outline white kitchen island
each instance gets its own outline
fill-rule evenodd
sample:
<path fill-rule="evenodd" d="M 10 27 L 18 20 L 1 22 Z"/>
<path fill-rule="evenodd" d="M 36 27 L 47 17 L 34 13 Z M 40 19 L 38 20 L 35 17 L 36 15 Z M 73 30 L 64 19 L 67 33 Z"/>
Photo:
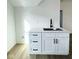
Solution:
<path fill-rule="evenodd" d="M 39 54 L 52 55 L 68 55 L 69 53 L 69 32 L 63 29 L 62 30 L 64 31 L 44 31 L 43 28 L 38 29 L 40 28 L 36 28 L 29 31 L 29 43 L 30 47 L 29 51 L 30 49 L 30 54 Z"/>

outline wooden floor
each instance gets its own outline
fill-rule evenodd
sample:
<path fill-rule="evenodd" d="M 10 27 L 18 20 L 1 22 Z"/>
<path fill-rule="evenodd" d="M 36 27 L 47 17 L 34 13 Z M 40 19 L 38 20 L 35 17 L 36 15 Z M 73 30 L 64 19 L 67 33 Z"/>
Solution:
<path fill-rule="evenodd" d="M 71 53 L 67 56 L 63 56 L 65 55 L 61 56 L 60 54 L 60 56 L 54 55 L 56 56 L 50 55 L 36 55 L 38 56 L 33 55 L 29 55 L 28 52 L 28 48 L 27 50 L 28 47 L 24 44 L 18 44 L 16 45 L 9 51 L 7 55 L 7 59 L 72 59 L 72 57 Z"/>

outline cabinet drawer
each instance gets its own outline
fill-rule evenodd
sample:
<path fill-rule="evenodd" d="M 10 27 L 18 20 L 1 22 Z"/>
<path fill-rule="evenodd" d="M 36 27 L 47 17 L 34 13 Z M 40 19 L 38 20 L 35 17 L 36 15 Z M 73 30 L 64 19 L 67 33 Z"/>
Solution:
<path fill-rule="evenodd" d="M 37 52 L 41 52 L 41 45 L 37 44 L 35 44 L 31 45 L 30 49 L 31 47 L 30 51 L 33 53 Z"/>
<path fill-rule="evenodd" d="M 42 33 L 42 38 L 50 38 L 55 37 L 55 33 L 48 32 L 46 33 Z"/>
<path fill-rule="evenodd" d="M 34 39 L 37 38 L 41 38 L 41 33 L 35 32 L 31 32 L 29 35 L 29 37 Z"/>
<path fill-rule="evenodd" d="M 69 37 L 69 34 L 67 33 L 56 33 L 56 37 L 60 37 L 64 38 L 65 37 Z"/>
<path fill-rule="evenodd" d="M 39 38 L 30 38 L 30 43 L 40 43 L 41 41 L 41 37 Z"/>

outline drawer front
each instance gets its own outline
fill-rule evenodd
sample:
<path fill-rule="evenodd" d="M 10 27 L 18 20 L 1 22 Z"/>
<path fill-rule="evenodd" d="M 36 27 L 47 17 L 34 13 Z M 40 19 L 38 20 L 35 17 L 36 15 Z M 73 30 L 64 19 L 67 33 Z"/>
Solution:
<path fill-rule="evenodd" d="M 29 34 L 29 38 L 33 38 L 33 39 L 37 38 L 41 38 L 41 33 L 36 32 L 32 32 Z"/>
<path fill-rule="evenodd" d="M 62 37 L 60 38 L 69 37 L 69 33 L 56 33 L 56 37 Z"/>
<path fill-rule="evenodd" d="M 42 33 L 42 38 L 51 38 L 55 37 L 55 33 L 48 32 L 46 33 Z"/>
<path fill-rule="evenodd" d="M 31 45 L 30 49 L 31 53 L 40 53 L 41 51 L 41 45 L 39 44 L 31 44 Z"/>

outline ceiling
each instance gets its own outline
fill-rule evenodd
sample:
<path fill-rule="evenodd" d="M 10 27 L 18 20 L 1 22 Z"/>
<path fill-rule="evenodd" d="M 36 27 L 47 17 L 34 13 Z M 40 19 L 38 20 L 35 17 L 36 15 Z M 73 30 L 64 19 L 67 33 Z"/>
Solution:
<path fill-rule="evenodd" d="M 31 7 L 36 6 L 45 1 L 46 0 L 7 0 L 15 7 Z M 61 2 L 66 1 L 73 1 L 71 0 L 60 0 Z"/>
<path fill-rule="evenodd" d="M 37 5 L 43 0 L 7 0 L 15 7 L 32 7 Z"/>

